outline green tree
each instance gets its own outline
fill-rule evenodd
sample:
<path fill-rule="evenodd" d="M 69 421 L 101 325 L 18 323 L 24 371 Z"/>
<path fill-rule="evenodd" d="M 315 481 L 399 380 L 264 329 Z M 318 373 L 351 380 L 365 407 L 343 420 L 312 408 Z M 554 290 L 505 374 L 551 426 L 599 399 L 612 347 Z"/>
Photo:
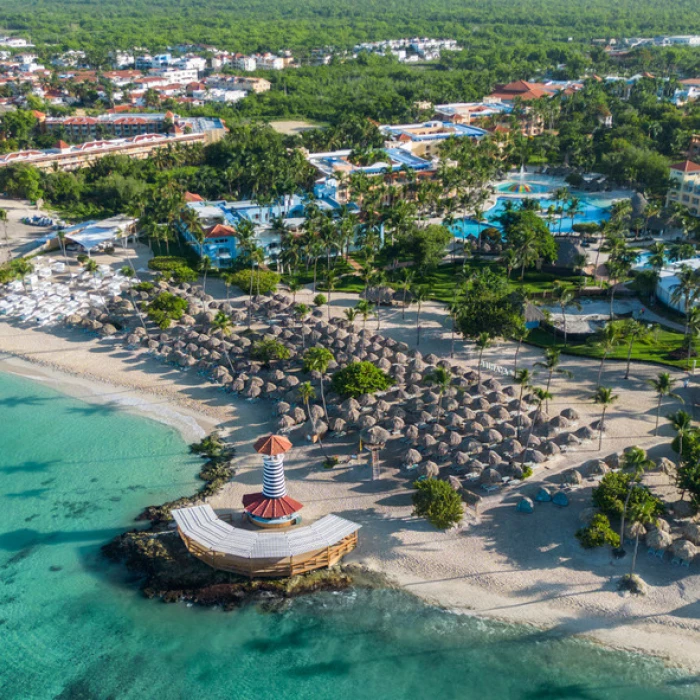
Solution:
<path fill-rule="evenodd" d="M 335 392 L 343 396 L 358 397 L 364 394 L 371 394 L 388 389 L 394 384 L 394 380 L 380 369 L 370 362 L 363 361 L 350 363 L 344 368 L 336 372 L 332 377 L 332 385 Z"/>
<path fill-rule="evenodd" d="M 251 350 L 251 358 L 260 361 L 264 366 L 269 368 L 272 362 L 278 360 L 287 360 L 291 355 L 289 348 L 282 343 L 274 339 L 268 338 L 264 338 L 253 343 Z"/>
<path fill-rule="evenodd" d="M 324 374 L 327 372 L 329 364 L 335 360 L 334 355 L 328 348 L 317 346 L 307 350 L 304 354 L 303 360 L 304 364 L 304 370 L 308 372 L 315 371 L 320 373 L 319 382 L 320 386 L 322 403 L 326 422 L 328 422 L 328 415 L 324 390 Z"/>
<path fill-rule="evenodd" d="M 672 378 L 668 372 L 663 372 L 658 374 L 656 378 L 648 380 L 648 384 L 653 388 L 657 395 L 658 399 L 657 403 L 656 420 L 654 436 L 657 436 L 660 419 L 661 404 L 665 397 L 677 399 L 683 404 L 683 398 L 673 391 L 676 381 Z"/>
<path fill-rule="evenodd" d="M 446 392 L 449 388 L 451 384 L 452 376 L 448 370 L 442 367 L 437 367 L 425 377 L 425 382 L 429 385 L 434 386 L 438 391 L 439 397 L 437 417 L 437 422 L 440 422 L 442 406 L 442 400 Z"/>
<path fill-rule="evenodd" d="M 594 515 L 589 525 L 578 530 L 575 535 L 583 547 L 588 549 L 603 546 L 608 544 L 617 549 L 620 545 L 620 538 L 614 531 L 607 516 L 601 513 Z"/>
<path fill-rule="evenodd" d="M 605 428 L 605 418 L 607 410 L 612 405 L 618 400 L 619 396 L 612 393 L 612 389 L 607 387 L 598 386 L 597 390 L 593 396 L 593 402 L 602 407 L 602 412 L 599 424 L 599 452 L 602 448 L 603 433 Z"/>
<path fill-rule="evenodd" d="M 413 495 L 414 515 L 425 518 L 437 528 L 445 530 L 461 522 L 463 515 L 463 509 L 461 497 L 447 482 L 433 479 L 415 482 L 416 490 Z"/>

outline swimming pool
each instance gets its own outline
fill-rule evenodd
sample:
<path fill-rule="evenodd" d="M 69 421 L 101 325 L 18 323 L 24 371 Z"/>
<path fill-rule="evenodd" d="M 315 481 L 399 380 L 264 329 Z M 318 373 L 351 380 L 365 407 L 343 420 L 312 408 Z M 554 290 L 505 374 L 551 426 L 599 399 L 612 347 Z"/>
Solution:
<path fill-rule="evenodd" d="M 551 197 L 544 197 L 540 198 L 530 197 L 529 199 L 537 201 L 540 208 L 540 215 L 553 233 L 570 233 L 574 224 L 587 223 L 597 223 L 609 219 L 610 215 L 609 206 L 604 206 L 607 202 L 599 201 L 593 198 L 580 199 L 580 209 L 573 219 L 565 214 L 561 220 L 556 216 L 548 216 L 548 209 L 557 205 Z M 515 201 L 516 209 L 525 197 L 499 197 L 495 206 L 484 213 L 484 220 L 480 224 L 472 218 L 461 219 L 452 225 L 451 230 L 455 236 L 464 238 L 477 235 L 487 227 L 501 228 L 498 223 L 498 219 L 506 209 L 507 203 Z M 565 212 L 569 202 L 564 203 Z"/>

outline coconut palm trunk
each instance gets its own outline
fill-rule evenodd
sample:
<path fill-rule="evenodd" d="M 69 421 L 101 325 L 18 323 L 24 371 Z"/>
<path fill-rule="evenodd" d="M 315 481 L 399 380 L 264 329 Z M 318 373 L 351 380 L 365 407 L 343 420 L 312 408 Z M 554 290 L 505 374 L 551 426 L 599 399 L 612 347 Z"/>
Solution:
<path fill-rule="evenodd" d="M 604 426 L 606 411 L 608 406 L 604 406 L 602 411 L 600 424 L 599 427 L 599 446 L 598 450 L 600 451 L 602 450 L 602 446 Z"/>
<path fill-rule="evenodd" d="M 624 553 L 624 532 L 626 519 L 626 515 L 633 488 L 633 484 L 634 483 L 630 482 L 625 500 L 623 507 L 623 511 L 621 516 L 620 539 L 620 550 Z"/>

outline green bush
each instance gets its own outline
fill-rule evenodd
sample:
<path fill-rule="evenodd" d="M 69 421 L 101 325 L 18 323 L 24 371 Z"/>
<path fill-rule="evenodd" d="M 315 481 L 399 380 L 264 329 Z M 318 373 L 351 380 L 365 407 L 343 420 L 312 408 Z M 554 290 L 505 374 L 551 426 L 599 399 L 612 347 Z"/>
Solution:
<path fill-rule="evenodd" d="M 288 347 L 276 340 L 272 339 L 264 339 L 256 342 L 252 345 L 251 352 L 251 358 L 261 362 L 268 367 L 273 360 L 285 360 L 290 358 L 290 351 Z"/>
<path fill-rule="evenodd" d="M 327 297 L 322 294 L 318 294 L 314 297 L 313 302 L 315 306 L 320 307 L 326 304 L 327 302 Z"/>
<path fill-rule="evenodd" d="M 144 281 L 139 283 L 134 286 L 134 291 L 144 292 L 148 292 L 153 291 L 154 287 L 153 283 Z"/>
<path fill-rule="evenodd" d="M 624 504 L 633 478 L 632 474 L 624 474 L 620 472 L 611 472 L 603 477 L 599 486 L 593 489 L 592 497 L 593 503 L 601 512 L 610 517 L 621 517 L 624 509 Z M 628 504 L 628 509 L 648 498 L 649 494 L 647 489 L 639 485 L 633 485 Z M 654 515 L 659 516 L 663 514 L 665 509 L 662 501 L 652 496 L 654 503 Z"/>
<path fill-rule="evenodd" d="M 371 362 L 353 362 L 334 374 L 331 381 L 334 391 L 341 395 L 351 397 L 358 397 L 364 394 L 372 394 L 379 391 L 383 391 L 394 385 L 394 380 Z"/>
<path fill-rule="evenodd" d="M 157 271 L 171 271 L 180 267 L 188 267 L 188 263 L 185 258 L 176 256 L 157 256 L 148 261 L 148 265 L 149 269 Z"/>
<path fill-rule="evenodd" d="M 267 294 L 275 291 L 281 279 L 280 275 L 274 272 L 267 270 L 258 270 L 254 273 L 253 284 L 253 290 L 256 294 L 259 288 L 260 294 Z M 252 272 L 249 268 L 235 273 L 231 276 L 231 283 L 247 293 L 250 291 L 251 277 Z"/>
<path fill-rule="evenodd" d="M 580 529 L 576 532 L 576 536 L 582 546 L 587 549 L 599 547 L 607 544 L 613 547 L 619 547 L 620 543 L 619 535 L 612 530 L 608 517 L 602 514 L 597 514 L 593 517 L 589 526 Z"/>
<path fill-rule="evenodd" d="M 462 500 L 458 493 L 445 481 L 434 479 L 427 479 L 414 483 L 416 490 L 413 496 L 414 515 L 424 517 L 439 529 L 446 529 L 460 522 L 463 516 Z"/>
<path fill-rule="evenodd" d="M 160 292 L 147 307 L 147 311 L 148 317 L 158 325 L 162 329 L 167 329 L 170 325 L 171 321 L 181 319 L 188 307 L 187 301 L 179 296 L 166 292 Z"/>

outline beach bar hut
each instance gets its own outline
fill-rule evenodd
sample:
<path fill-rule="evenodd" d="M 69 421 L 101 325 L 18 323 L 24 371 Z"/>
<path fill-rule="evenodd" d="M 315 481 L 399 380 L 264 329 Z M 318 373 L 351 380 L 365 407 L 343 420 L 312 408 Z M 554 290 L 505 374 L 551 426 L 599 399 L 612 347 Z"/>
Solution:
<path fill-rule="evenodd" d="M 297 524 L 298 520 L 298 512 L 303 508 L 302 504 L 287 495 L 284 471 L 284 455 L 292 446 L 290 441 L 285 437 L 277 435 L 270 435 L 259 439 L 254 445 L 254 449 L 263 456 L 263 489 L 261 493 L 247 494 L 243 497 L 244 511 L 250 522 L 260 527 L 271 528 L 282 528 Z"/>

